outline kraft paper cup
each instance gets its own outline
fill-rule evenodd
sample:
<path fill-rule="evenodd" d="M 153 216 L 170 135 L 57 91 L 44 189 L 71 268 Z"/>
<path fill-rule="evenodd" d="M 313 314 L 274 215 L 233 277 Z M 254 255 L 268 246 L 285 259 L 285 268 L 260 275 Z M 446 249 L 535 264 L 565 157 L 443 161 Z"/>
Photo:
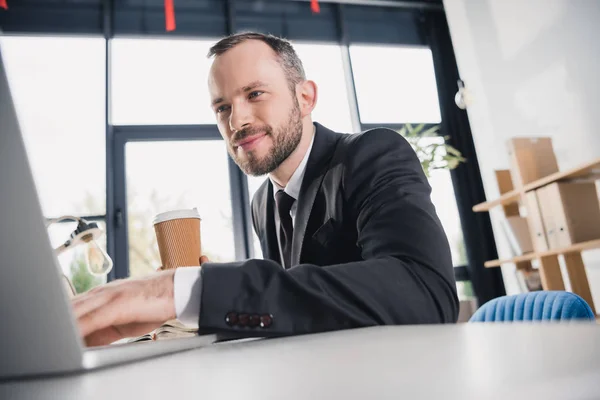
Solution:
<path fill-rule="evenodd" d="M 185 266 L 200 266 L 201 245 L 200 216 L 196 208 L 192 209 L 175 210 L 159 214 L 155 216 L 153 223 L 157 239 L 162 266 L 160 269 L 170 269 Z"/>

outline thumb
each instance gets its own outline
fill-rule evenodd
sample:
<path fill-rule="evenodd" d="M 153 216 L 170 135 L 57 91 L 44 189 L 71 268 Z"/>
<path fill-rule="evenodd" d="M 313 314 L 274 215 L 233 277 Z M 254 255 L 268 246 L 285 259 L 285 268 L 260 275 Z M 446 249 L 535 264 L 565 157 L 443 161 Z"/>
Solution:
<path fill-rule="evenodd" d="M 202 265 L 207 262 L 209 262 L 209 261 L 208 257 L 203 255 L 203 256 L 200 257 L 200 265 Z"/>

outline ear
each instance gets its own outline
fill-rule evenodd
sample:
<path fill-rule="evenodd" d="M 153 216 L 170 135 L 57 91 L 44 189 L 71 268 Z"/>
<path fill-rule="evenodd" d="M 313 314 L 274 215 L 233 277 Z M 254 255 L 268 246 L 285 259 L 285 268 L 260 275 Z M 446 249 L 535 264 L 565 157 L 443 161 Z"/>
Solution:
<path fill-rule="evenodd" d="M 315 82 L 310 80 L 306 80 L 297 85 L 296 91 L 301 113 L 302 118 L 306 116 L 311 114 L 317 103 L 318 91 L 317 86 Z"/>

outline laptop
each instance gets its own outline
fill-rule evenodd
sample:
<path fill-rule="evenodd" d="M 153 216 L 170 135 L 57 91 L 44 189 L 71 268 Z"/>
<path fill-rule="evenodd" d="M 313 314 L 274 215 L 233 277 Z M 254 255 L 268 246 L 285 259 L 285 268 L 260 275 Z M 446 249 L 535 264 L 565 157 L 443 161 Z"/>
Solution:
<path fill-rule="evenodd" d="M 67 293 L 64 288 L 58 260 L 51 246 L 32 173 L 11 95 L 0 48 L 0 327 L 0 380 L 80 372 L 209 345 L 217 340 L 216 335 L 209 335 L 166 340 L 112 345 L 95 348 L 86 348 L 79 333 Z"/>

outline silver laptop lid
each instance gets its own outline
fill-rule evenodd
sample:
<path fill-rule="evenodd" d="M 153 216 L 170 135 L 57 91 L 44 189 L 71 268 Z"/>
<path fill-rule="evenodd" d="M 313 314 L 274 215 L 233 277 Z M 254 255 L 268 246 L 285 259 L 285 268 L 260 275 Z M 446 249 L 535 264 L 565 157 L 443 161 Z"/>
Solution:
<path fill-rule="evenodd" d="M 78 333 L 67 296 L 62 284 L 58 261 L 53 252 L 46 229 L 45 223 L 8 84 L 7 76 L 0 47 L 0 273 L 0 325 L 2 329 L 0 336 L 0 379 L 15 376 L 73 371 L 81 368 L 83 345 Z"/>

